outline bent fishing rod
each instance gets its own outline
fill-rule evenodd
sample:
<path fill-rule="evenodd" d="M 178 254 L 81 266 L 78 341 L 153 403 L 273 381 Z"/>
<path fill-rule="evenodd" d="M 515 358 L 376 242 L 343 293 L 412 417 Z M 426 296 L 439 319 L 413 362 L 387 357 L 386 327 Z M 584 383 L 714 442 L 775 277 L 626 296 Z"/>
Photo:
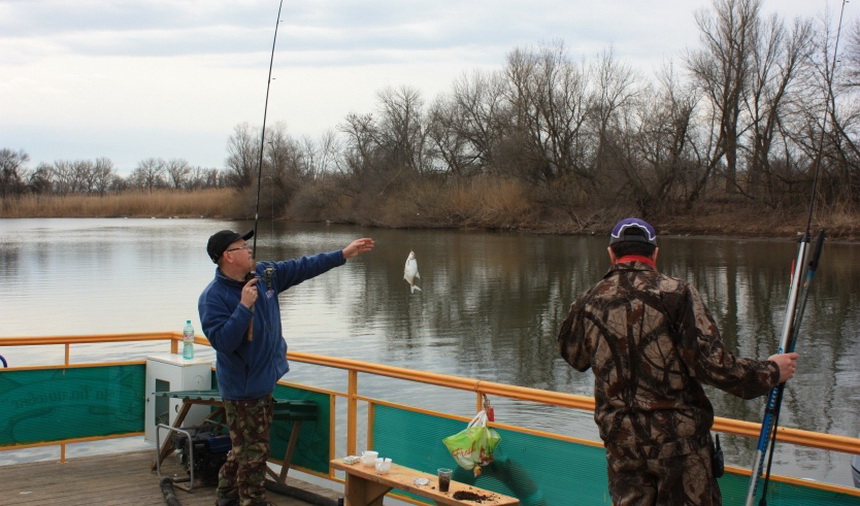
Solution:
<path fill-rule="evenodd" d="M 269 65 L 263 116 L 259 154 L 257 180 L 253 242 L 252 249 L 252 256 L 256 259 L 260 201 L 262 174 L 265 144 L 265 136 L 268 105 L 272 75 L 273 64 L 281 13 L 282 11 L 283 0 L 280 0 L 275 26 Z M 268 292 L 272 282 L 272 277 L 274 270 L 271 266 L 265 269 L 265 284 Z M 250 308 L 252 313 L 249 328 L 247 334 L 247 340 L 252 342 L 254 325 L 253 306 Z M 253 277 L 255 273 L 249 273 L 249 276 Z"/>
<path fill-rule="evenodd" d="M 278 12 L 277 14 L 269 65 L 263 117 L 259 155 L 257 179 L 254 231 L 253 242 L 253 252 L 256 256 L 257 234 L 259 215 L 261 186 L 265 144 L 265 135 L 267 119 L 267 114 L 274 57 L 275 53 L 278 31 L 282 9 L 283 0 L 280 0 Z"/>
<path fill-rule="evenodd" d="M 810 252 L 811 232 L 815 201 L 817 196 L 824 146 L 827 120 L 830 113 L 831 99 L 829 93 L 825 105 L 819 141 L 819 151 L 815 161 L 812 191 L 810 198 L 805 232 L 799 242 L 797 255 L 793 264 L 786 314 L 777 353 L 790 353 L 794 351 L 813 279 L 816 272 L 825 240 L 825 233 L 823 229 L 819 231 L 815 244 L 814 251 Z M 767 493 L 778 429 L 778 423 L 785 386 L 784 381 L 769 392 L 749 484 L 745 505 L 753 506 L 757 492 L 759 481 L 763 481 L 762 492 L 758 506 L 767 506 Z M 832 81 L 838 56 L 838 48 L 846 0 L 843 0 L 834 48 L 834 54 L 828 78 Z M 762 470 L 766 454 L 768 456 L 767 469 L 762 480 Z"/>

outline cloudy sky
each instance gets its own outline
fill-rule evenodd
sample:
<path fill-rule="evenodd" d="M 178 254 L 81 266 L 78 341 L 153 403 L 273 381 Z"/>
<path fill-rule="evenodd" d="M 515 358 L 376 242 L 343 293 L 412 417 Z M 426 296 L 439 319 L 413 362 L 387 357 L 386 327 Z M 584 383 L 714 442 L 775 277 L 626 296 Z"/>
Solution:
<path fill-rule="evenodd" d="M 109 157 L 120 174 L 127 174 L 145 157 L 181 158 L 196 166 L 223 168 L 228 138 L 239 123 L 262 126 L 270 55 L 279 0 L 0 0 L 0 148 L 23 150 L 31 156 L 30 169 L 42 162 Z M 374 112 L 377 92 L 389 87 L 410 86 L 420 91 L 428 102 L 451 89 L 452 82 L 465 73 L 503 68 L 508 52 L 563 39 L 573 59 L 591 59 L 611 46 L 619 60 L 649 73 L 697 44 L 698 35 L 693 16 L 697 10 L 710 8 L 712 0 L 363 0 L 286 0 L 280 18 L 266 126 L 282 121 L 291 136 L 316 138 L 341 123 L 347 114 Z M 843 0 L 762 0 L 763 11 L 791 19 L 798 16 L 821 20 L 827 8 L 837 16 Z M 857 16 L 847 4 L 846 25 Z"/>

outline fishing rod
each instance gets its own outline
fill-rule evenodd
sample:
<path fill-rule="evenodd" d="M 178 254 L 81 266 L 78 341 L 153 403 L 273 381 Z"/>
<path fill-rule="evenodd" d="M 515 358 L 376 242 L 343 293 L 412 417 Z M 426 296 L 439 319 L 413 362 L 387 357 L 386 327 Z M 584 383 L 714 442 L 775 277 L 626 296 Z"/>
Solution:
<path fill-rule="evenodd" d="M 752 506 L 755 498 L 764 460 L 769 450 L 772 452 L 777 427 L 776 420 L 781 403 L 784 383 L 771 389 L 768 395 L 765 411 L 761 425 L 754 463 L 751 474 L 745 505 Z M 808 256 L 809 234 L 808 229 L 799 242 L 797 256 L 793 264 L 790 287 L 785 320 L 777 354 L 787 353 L 788 344 L 795 340 L 792 335 L 796 330 L 794 323 L 797 313 L 797 304 L 802 283 L 801 280 Z"/>
<path fill-rule="evenodd" d="M 826 100 L 820 135 L 818 155 L 815 159 L 815 166 L 812 191 L 810 198 L 805 231 L 799 243 L 797 256 L 794 262 L 784 324 L 779 347 L 777 353 L 790 353 L 794 351 L 814 275 L 817 269 L 825 238 L 825 233 L 823 229 L 819 231 L 811 258 L 809 250 L 814 206 L 818 190 L 825 138 L 827 119 L 829 117 L 831 100 L 829 95 Z M 769 392 L 760 432 L 757 448 L 746 499 L 745 506 L 752 506 L 755 499 L 765 457 L 769 456 L 759 506 L 766 506 L 768 489 L 778 428 L 778 423 L 785 386 L 784 381 Z M 828 77 L 832 82 L 838 55 L 838 46 L 840 38 L 845 5 L 848 0 L 843 0 L 834 48 L 834 54 Z"/>
<path fill-rule="evenodd" d="M 816 272 L 825 239 L 825 233 L 822 228 L 818 234 L 812 256 L 807 269 L 806 279 L 803 285 L 803 294 L 800 299 L 800 305 L 795 314 L 795 318 L 792 324 L 792 328 L 785 352 L 790 353 L 794 351 L 796 344 L 798 330 L 801 324 L 809 294 L 809 288 Z M 764 477 L 761 498 L 758 506 L 767 506 L 767 494 L 773 460 L 782 400 L 784 395 L 785 383 L 781 383 L 776 388 L 775 400 L 772 412 L 773 422 L 769 437 L 770 441 L 767 466 Z M 759 462 L 759 470 L 761 467 L 761 462 Z"/>
<path fill-rule="evenodd" d="M 253 258 L 256 258 L 259 216 L 261 186 L 265 144 L 265 135 L 268 105 L 274 57 L 281 14 L 282 10 L 283 0 L 280 0 L 276 21 L 270 58 L 264 107 L 263 121 L 261 133 L 261 140 L 259 154 L 257 182 L 255 212 L 254 229 L 252 251 Z M 246 338 L 248 342 L 253 340 L 254 319 L 252 306 L 250 309 L 252 313 Z M 273 267 L 267 267 L 265 271 L 265 283 L 268 291 L 271 283 L 271 278 L 273 271 Z M 254 276 L 254 273 L 249 273 L 250 278 Z"/>
<path fill-rule="evenodd" d="M 280 18 L 282 10 L 283 0 L 280 0 L 275 26 L 268 73 L 264 110 L 259 155 L 256 196 L 253 248 L 254 256 L 256 259 L 257 233 L 259 218 L 260 198 L 265 142 L 265 136 L 269 96 L 272 77 L 272 71 Z"/>

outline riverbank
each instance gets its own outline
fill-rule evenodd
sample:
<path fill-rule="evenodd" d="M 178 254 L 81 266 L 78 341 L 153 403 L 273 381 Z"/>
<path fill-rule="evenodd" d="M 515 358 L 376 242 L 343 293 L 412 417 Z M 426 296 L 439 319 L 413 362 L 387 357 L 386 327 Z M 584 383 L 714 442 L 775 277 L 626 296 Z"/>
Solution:
<path fill-rule="evenodd" d="M 513 189 L 497 189 L 493 191 L 444 199 L 430 197 L 425 201 L 390 196 L 373 205 L 338 202 L 318 208 L 312 213 L 300 203 L 290 207 L 283 216 L 274 216 L 275 220 L 353 224 L 383 228 L 434 228 L 521 231 L 542 234 L 604 234 L 619 217 L 639 215 L 633 206 L 598 209 L 578 209 L 565 212 L 538 207 L 527 197 Z M 248 194 L 226 189 L 214 189 L 195 192 L 164 190 L 149 192 L 134 191 L 104 196 L 72 195 L 66 196 L 29 195 L 4 202 L 0 209 L 0 218 L 36 218 L 57 217 L 80 218 L 180 218 L 254 219 L 254 209 Z M 701 203 L 689 211 L 678 209 L 646 217 L 662 235 L 701 235 L 780 238 L 794 238 L 806 229 L 808 209 L 774 210 L 736 202 L 714 203 Z M 815 209 L 812 229 L 826 228 L 829 239 L 860 242 L 860 214 L 840 209 Z M 273 219 L 261 205 L 261 220 Z"/>

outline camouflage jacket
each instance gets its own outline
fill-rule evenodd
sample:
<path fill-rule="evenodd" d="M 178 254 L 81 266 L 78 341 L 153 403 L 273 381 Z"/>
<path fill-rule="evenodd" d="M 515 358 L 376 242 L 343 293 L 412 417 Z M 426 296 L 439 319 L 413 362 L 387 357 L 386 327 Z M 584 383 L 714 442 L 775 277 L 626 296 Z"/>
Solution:
<path fill-rule="evenodd" d="M 558 336 L 561 356 L 579 372 L 592 368 L 595 376 L 594 394 L 596 402 L 594 417 L 609 454 L 634 458 L 662 458 L 687 454 L 707 443 L 713 419 L 713 409 L 702 387 L 703 382 L 745 399 L 765 394 L 778 383 L 779 371 L 776 363 L 736 357 L 725 346 L 714 321 L 695 287 L 684 281 L 659 273 L 649 262 L 626 261 L 614 265 L 599 283 L 579 297 L 572 305 Z"/>

